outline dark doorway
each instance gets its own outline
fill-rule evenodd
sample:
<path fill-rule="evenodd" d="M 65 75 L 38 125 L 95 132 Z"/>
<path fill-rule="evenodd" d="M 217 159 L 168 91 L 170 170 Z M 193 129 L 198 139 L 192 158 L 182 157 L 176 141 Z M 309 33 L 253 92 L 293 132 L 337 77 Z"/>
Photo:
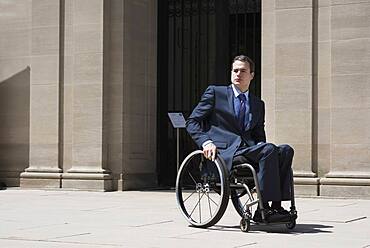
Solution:
<path fill-rule="evenodd" d="M 192 110 L 199 100 L 201 95 L 209 84 L 230 85 L 230 63 L 233 57 L 240 54 L 245 54 L 251 57 L 256 63 L 256 75 L 250 87 L 251 92 L 260 97 L 261 39 L 261 0 L 230 0 L 226 1 L 206 0 L 166 0 L 158 2 L 158 125 L 157 136 L 158 143 L 157 162 L 158 180 L 161 186 L 174 186 L 176 175 L 176 132 L 172 127 L 167 115 L 168 112 L 182 112 L 185 118 L 189 116 Z M 183 128 L 180 132 L 180 162 L 191 151 L 197 148 Z"/>

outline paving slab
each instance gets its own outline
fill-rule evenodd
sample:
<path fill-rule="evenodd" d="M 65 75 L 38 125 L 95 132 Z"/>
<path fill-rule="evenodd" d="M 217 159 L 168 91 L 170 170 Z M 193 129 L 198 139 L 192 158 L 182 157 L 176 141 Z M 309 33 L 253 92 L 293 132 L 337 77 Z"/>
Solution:
<path fill-rule="evenodd" d="M 174 191 L 136 191 L 114 192 L 94 192 L 47 190 L 25 190 L 17 188 L 11 188 L 0 191 L 0 247 L 15 247 L 19 248 L 28 247 L 128 247 L 138 248 L 195 247 L 228 247 L 232 248 L 243 247 L 347 247 L 370 248 L 370 200 L 349 199 L 311 198 L 297 198 L 296 203 L 299 214 L 296 229 L 288 230 L 284 225 L 268 226 L 252 225 L 250 233 L 242 233 L 239 228 L 240 218 L 230 203 L 222 219 L 215 226 L 205 229 L 190 227 L 183 217 L 178 208 Z"/>

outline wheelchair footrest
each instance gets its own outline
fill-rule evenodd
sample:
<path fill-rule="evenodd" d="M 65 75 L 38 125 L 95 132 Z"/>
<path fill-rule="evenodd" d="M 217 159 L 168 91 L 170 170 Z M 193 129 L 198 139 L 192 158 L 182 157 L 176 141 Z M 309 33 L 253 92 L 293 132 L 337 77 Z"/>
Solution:
<path fill-rule="evenodd" d="M 265 213 L 265 219 L 261 219 L 263 218 L 260 216 L 260 213 L 257 217 L 256 214 L 253 218 L 253 220 L 255 223 L 262 224 L 287 224 L 292 222 L 296 220 L 298 216 L 296 211 L 292 212 L 289 212 L 289 215 L 273 215 L 275 214 L 269 215 Z"/>

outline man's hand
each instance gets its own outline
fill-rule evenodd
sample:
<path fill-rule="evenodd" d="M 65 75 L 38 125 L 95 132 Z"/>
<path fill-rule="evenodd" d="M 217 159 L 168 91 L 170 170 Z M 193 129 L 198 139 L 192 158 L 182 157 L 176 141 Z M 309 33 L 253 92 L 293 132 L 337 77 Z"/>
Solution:
<path fill-rule="evenodd" d="M 216 147 L 213 143 L 210 143 L 206 145 L 203 149 L 203 153 L 206 158 L 212 161 L 214 161 L 216 157 L 216 152 L 217 148 Z"/>

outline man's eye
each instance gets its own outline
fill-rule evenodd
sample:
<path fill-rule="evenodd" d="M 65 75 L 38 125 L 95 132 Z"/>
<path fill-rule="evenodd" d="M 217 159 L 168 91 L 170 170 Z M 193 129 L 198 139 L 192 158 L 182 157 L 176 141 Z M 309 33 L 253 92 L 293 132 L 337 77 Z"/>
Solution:
<path fill-rule="evenodd" d="M 234 69 L 233 71 L 234 73 L 238 73 L 240 70 L 241 73 L 245 73 L 247 71 L 243 69 L 239 70 L 240 69 Z"/>

